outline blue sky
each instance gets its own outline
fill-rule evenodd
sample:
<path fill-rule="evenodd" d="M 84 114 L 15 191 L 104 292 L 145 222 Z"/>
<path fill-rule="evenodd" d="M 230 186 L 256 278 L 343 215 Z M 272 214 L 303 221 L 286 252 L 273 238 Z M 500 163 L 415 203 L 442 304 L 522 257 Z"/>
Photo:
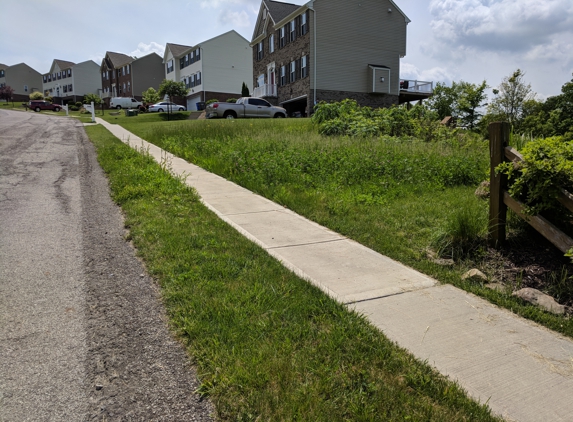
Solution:
<path fill-rule="evenodd" d="M 525 71 L 525 82 L 530 83 L 540 99 L 559 94 L 562 85 L 573 78 L 573 0 L 394 0 L 409 18 L 407 56 L 401 61 L 401 77 L 436 82 L 466 81 L 479 84 L 485 79 L 490 87 L 497 87 L 503 78 L 519 68 Z M 84 0 L 2 0 L 2 23 L 0 27 L 0 62 L 9 65 L 25 62 L 41 73 L 47 73 L 54 58 L 75 62 L 93 60 L 99 64 L 106 51 L 119 52 L 140 57 L 154 51 L 161 55 L 167 42 L 192 45 L 234 29 L 250 41 L 261 0 L 100 0 L 96 2 Z M 290 0 L 297 5 L 306 1 Z"/>

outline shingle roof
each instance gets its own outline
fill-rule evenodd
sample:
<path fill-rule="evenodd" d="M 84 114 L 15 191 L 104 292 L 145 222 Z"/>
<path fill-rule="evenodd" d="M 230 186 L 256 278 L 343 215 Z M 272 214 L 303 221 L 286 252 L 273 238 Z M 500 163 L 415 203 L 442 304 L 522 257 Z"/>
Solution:
<path fill-rule="evenodd" d="M 110 52 L 106 52 L 106 57 L 110 60 L 113 67 L 114 68 L 118 68 L 127 64 L 129 64 L 135 60 L 131 57 L 127 55 L 120 53 Z"/>
<path fill-rule="evenodd" d="M 174 57 L 178 57 L 182 55 L 188 50 L 192 48 L 192 46 L 182 45 L 170 43 L 167 43 L 167 48 L 169 48 Z"/>
<path fill-rule="evenodd" d="M 267 6 L 270 14 L 275 23 L 280 21 L 301 7 L 301 6 L 289 3 L 285 3 L 271 0 L 263 0 Z"/>
<path fill-rule="evenodd" d="M 67 69 L 74 66 L 75 64 L 75 63 L 67 61 L 55 59 L 54 61 L 55 65 L 56 63 L 60 69 L 61 70 Z"/>
<path fill-rule="evenodd" d="M 0 69 L 5 69 L 9 67 L 10 66 L 8 66 L 4 64 L 0 63 Z"/>

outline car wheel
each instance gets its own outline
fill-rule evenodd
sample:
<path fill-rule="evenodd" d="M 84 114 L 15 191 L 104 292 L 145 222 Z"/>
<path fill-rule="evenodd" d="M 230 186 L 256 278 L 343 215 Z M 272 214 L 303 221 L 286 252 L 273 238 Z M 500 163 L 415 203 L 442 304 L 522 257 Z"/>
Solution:
<path fill-rule="evenodd" d="M 156 111 L 161 112 L 165 111 L 161 108 L 160 108 Z"/>
<path fill-rule="evenodd" d="M 60 110 L 60 108 L 59 107 L 55 107 L 54 110 L 55 112 L 59 112 Z"/>
<path fill-rule="evenodd" d="M 177 110 L 180 111 L 184 111 L 186 110 L 182 107 L 181 107 Z"/>
<path fill-rule="evenodd" d="M 116 107 L 117 110 L 121 110 L 122 107 L 119 105 L 117 106 Z"/>
<path fill-rule="evenodd" d="M 34 112 L 40 112 L 41 111 L 40 107 L 36 107 L 34 110 L 36 111 Z"/>
<path fill-rule="evenodd" d="M 278 113 L 273 117 L 278 118 L 284 118 L 285 116 L 285 115 L 281 113 Z"/>
<path fill-rule="evenodd" d="M 223 117 L 227 119 L 231 120 L 236 118 L 236 115 L 232 112 L 226 112 Z"/>

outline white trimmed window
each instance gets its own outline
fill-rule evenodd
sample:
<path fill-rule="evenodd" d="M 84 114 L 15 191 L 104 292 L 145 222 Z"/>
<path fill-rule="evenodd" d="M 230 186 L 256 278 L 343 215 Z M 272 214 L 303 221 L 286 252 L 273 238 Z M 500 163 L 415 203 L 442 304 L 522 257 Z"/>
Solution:
<path fill-rule="evenodd" d="M 301 29 L 300 33 L 302 37 L 304 35 L 308 32 L 307 15 L 308 12 L 304 12 L 306 13 L 302 14 L 300 19 L 301 25 Z"/>
<path fill-rule="evenodd" d="M 296 81 L 296 62 L 294 61 L 293 60 L 290 64 L 289 80 L 291 83 Z"/>
<path fill-rule="evenodd" d="M 296 37 L 296 20 L 293 19 L 290 23 L 289 26 L 289 41 L 291 42 L 295 41 Z"/>
<path fill-rule="evenodd" d="M 282 86 L 286 85 L 286 67 L 284 64 L 280 69 L 280 85 Z"/>
<path fill-rule="evenodd" d="M 301 59 L 301 70 L 300 75 L 301 73 L 301 79 L 305 78 L 308 74 L 307 59 L 308 56 L 303 56 Z"/>
<path fill-rule="evenodd" d="M 257 60 L 262 60 L 263 56 L 263 51 L 264 45 L 263 41 L 262 41 L 257 44 Z"/>
<path fill-rule="evenodd" d="M 274 38 L 275 38 L 274 34 L 271 34 L 269 37 L 269 53 L 273 53 L 274 51 Z"/>

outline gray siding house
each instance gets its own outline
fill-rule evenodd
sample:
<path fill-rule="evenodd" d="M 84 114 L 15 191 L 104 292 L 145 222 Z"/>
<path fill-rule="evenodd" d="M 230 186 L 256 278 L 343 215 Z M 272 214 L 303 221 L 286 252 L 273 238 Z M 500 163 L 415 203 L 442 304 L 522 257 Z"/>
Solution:
<path fill-rule="evenodd" d="M 20 63 L 11 66 L 0 64 L 0 87 L 9 86 L 14 90 L 13 96 L 12 97 L 13 101 L 29 101 L 29 94 L 35 91 L 42 91 L 42 75 L 37 71 L 24 63 Z"/>
<path fill-rule="evenodd" d="M 253 50 L 254 96 L 263 97 L 273 103 L 285 107 L 290 115 L 296 113 L 307 114 L 318 101 L 337 101 L 347 98 L 355 99 L 359 104 L 375 107 L 386 107 L 406 101 L 401 99 L 405 84 L 400 78 L 400 59 L 406 55 L 406 37 L 409 20 L 393 0 L 312 0 L 301 6 L 269 0 L 262 0 L 251 44 Z"/>
<path fill-rule="evenodd" d="M 86 94 L 95 94 L 99 95 L 101 91 L 101 81 L 99 75 L 99 66 L 94 61 L 90 60 L 77 64 L 72 62 L 55 59 L 53 62 L 49 72 L 43 75 L 43 91 L 45 96 L 51 96 L 56 103 L 65 103 L 81 101 Z"/>

